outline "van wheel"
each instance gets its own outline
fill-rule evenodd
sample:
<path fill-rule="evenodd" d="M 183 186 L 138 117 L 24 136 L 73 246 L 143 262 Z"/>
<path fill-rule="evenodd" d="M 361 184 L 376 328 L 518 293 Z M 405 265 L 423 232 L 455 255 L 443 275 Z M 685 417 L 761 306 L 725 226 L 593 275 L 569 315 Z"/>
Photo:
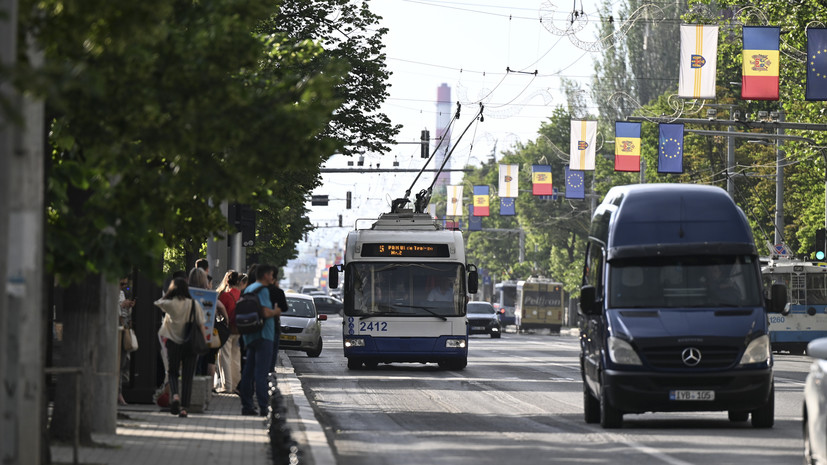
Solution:
<path fill-rule="evenodd" d="M 601 391 L 599 407 L 600 407 L 600 424 L 605 429 L 614 429 L 622 427 L 623 415 L 621 412 L 613 406 L 608 398 L 607 390 L 605 386 L 601 386 Z"/>
<path fill-rule="evenodd" d="M 356 370 L 361 369 L 362 365 L 362 361 L 358 359 L 354 358 L 348 358 L 347 361 L 347 365 L 348 369 L 352 370 Z"/>
<path fill-rule="evenodd" d="M 753 427 L 758 428 L 771 428 L 774 423 L 774 388 L 772 388 L 767 402 L 764 406 L 752 411 L 752 415 L 751 422 Z"/>
<path fill-rule="evenodd" d="M 728 417 L 729 421 L 734 422 L 743 422 L 748 420 L 749 416 L 749 411 L 728 411 Z"/>
<path fill-rule="evenodd" d="M 601 410 L 600 401 L 592 395 L 588 387 L 584 382 L 583 394 L 584 408 L 584 419 L 587 424 L 593 424 L 601 421 Z"/>

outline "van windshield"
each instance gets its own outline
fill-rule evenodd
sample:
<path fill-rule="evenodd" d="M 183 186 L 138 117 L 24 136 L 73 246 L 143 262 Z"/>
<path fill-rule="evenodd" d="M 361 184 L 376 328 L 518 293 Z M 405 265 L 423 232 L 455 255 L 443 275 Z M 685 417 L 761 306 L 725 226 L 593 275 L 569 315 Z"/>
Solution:
<path fill-rule="evenodd" d="M 660 257 L 617 260 L 609 263 L 609 306 L 615 308 L 664 308 L 753 307 L 762 305 L 761 279 L 755 259 L 750 256 L 688 256 L 684 257 Z"/>

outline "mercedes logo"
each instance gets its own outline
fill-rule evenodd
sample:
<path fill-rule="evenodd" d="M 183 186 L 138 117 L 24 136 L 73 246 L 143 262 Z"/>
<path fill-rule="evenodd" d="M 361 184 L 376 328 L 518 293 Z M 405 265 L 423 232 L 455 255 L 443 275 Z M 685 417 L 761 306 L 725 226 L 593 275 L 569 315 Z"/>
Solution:
<path fill-rule="evenodd" d="M 701 354 L 700 350 L 694 347 L 688 347 L 682 351 L 681 357 L 684 364 L 691 367 L 697 366 L 701 360 Z"/>

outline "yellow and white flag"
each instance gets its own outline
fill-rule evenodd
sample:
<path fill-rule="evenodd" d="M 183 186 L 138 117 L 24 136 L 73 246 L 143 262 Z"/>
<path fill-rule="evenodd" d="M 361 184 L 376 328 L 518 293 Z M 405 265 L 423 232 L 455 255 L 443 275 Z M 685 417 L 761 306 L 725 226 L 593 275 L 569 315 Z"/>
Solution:
<path fill-rule="evenodd" d="M 462 203 L 463 185 L 448 185 L 446 193 L 447 202 L 446 207 L 446 217 L 454 216 L 454 217 L 463 215 L 463 207 Z"/>
<path fill-rule="evenodd" d="M 519 193 L 518 184 L 518 169 L 519 165 L 515 164 L 499 164 L 499 184 L 498 193 L 500 198 L 517 198 Z"/>
<path fill-rule="evenodd" d="M 570 151 L 570 166 L 572 170 L 595 170 L 595 157 L 597 126 L 597 121 L 571 120 Z"/>
<path fill-rule="evenodd" d="M 717 43 L 718 37 L 718 26 L 683 24 L 680 28 L 680 54 L 679 97 L 686 98 L 693 98 L 714 99 L 716 94 Z"/>

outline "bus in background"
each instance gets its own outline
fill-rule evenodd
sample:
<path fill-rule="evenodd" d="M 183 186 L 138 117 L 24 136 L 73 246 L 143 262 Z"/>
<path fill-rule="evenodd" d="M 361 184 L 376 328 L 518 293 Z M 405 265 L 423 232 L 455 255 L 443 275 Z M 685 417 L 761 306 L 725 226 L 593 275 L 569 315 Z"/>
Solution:
<path fill-rule="evenodd" d="M 531 277 L 527 280 L 519 281 L 517 285 L 515 312 L 517 331 L 522 332 L 537 329 L 547 329 L 552 333 L 559 333 L 563 321 L 564 305 L 563 284 L 544 277 Z"/>
<path fill-rule="evenodd" d="M 770 339 L 773 351 L 788 351 L 793 354 L 804 354 L 808 343 L 814 339 L 827 336 L 827 268 L 818 262 L 787 260 L 770 260 L 762 269 L 765 290 L 775 283 L 786 284 L 789 304 L 787 314 L 769 314 Z"/>
<path fill-rule="evenodd" d="M 397 213 L 384 213 L 368 227 L 358 228 L 367 220 L 357 220 L 356 229 L 348 234 L 343 265 L 335 265 L 329 269 L 329 286 L 337 289 L 339 272 L 344 271 L 344 300 L 343 345 L 348 369 L 374 368 L 380 363 L 405 362 L 425 363 L 434 362 L 447 369 L 462 369 L 467 365 L 468 335 L 466 308 L 468 295 L 477 293 L 478 275 L 475 265 L 467 265 L 462 232 L 444 229 L 440 222 L 427 214 L 402 210 Z"/>
<path fill-rule="evenodd" d="M 500 320 L 504 331 L 506 326 L 516 324 L 515 315 L 515 307 L 517 295 L 517 281 L 504 281 L 495 284 L 492 299 L 492 304 L 500 316 Z"/>

